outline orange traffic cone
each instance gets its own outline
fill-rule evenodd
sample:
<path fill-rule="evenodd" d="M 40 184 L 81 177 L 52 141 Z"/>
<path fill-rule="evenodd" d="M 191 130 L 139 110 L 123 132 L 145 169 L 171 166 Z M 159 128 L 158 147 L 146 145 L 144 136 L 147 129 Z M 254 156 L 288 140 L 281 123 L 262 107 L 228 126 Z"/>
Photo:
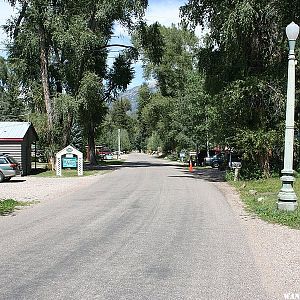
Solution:
<path fill-rule="evenodd" d="M 193 172 L 193 167 L 192 162 L 190 159 L 189 167 L 189 171 L 192 172 Z"/>

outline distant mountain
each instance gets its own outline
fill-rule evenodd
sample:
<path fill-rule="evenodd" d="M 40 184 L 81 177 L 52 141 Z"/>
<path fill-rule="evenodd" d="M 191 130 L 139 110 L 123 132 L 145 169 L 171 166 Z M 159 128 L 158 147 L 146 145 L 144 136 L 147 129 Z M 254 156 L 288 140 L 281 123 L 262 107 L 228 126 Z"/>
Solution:
<path fill-rule="evenodd" d="M 137 111 L 138 105 L 138 92 L 140 88 L 140 86 L 136 86 L 124 92 L 119 95 L 119 98 L 125 98 L 131 101 L 132 113 L 134 113 Z M 151 92 L 156 92 L 157 90 L 157 85 L 152 83 L 147 85 L 149 86 Z"/>
<path fill-rule="evenodd" d="M 138 93 L 140 86 L 136 86 L 136 87 L 130 89 L 124 92 L 119 95 L 119 98 L 124 98 L 128 99 L 131 103 L 132 111 L 133 113 L 137 111 L 138 101 Z"/>

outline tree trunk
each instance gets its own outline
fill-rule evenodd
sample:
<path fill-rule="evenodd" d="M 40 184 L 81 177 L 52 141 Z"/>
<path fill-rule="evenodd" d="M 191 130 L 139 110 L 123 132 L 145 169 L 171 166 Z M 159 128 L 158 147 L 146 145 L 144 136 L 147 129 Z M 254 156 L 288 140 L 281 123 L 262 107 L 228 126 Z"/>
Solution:
<path fill-rule="evenodd" d="M 71 134 L 71 130 L 73 123 L 73 114 L 70 112 L 68 115 L 67 120 L 65 120 L 66 123 L 64 127 L 63 138 L 63 143 L 64 147 L 68 146 L 70 144 Z"/>
<path fill-rule="evenodd" d="M 264 154 L 262 154 L 260 158 L 260 162 L 261 168 L 263 172 L 263 177 L 265 178 L 269 178 L 270 176 L 270 158 L 268 153 Z"/>
<path fill-rule="evenodd" d="M 48 139 L 50 149 L 54 145 L 53 134 L 53 114 L 51 101 L 50 94 L 49 77 L 48 72 L 48 51 L 46 43 L 46 34 L 44 26 L 42 20 L 40 20 L 39 27 L 40 52 L 40 68 L 42 84 L 44 97 L 45 105 L 47 116 Z M 55 167 L 55 161 L 54 154 L 51 154 L 49 158 L 49 164 L 52 171 Z"/>
<path fill-rule="evenodd" d="M 88 134 L 88 144 L 90 152 L 90 164 L 93 165 L 97 165 L 97 160 L 95 150 L 95 136 L 94 129 L 90 126 Z"/>
<path fill-rule="evenodd" d="M 46 35 L 44 27 L 42 23 L 40 23 L 39 26 L 40 51 L 40 62 L 41 66 L 40 67 L 41 75 L 43 90 L 45 104 L 47 116 L 49 134 L 50 136 L 50 142 L 52 142 L 52 132 L 51 134 L 53 127 L 53 114 L 50 95 L 49 79 L 48 72 L 48 51 L 46 45 Z"/>

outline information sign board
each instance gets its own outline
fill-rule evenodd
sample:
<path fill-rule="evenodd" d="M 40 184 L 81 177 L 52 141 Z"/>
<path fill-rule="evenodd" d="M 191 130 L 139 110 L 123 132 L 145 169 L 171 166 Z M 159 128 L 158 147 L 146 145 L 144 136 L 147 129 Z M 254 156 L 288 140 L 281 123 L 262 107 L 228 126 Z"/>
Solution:
<path fill-rule="evenodd" d="M 65 158 L 67 157 L 63 158 L 62 157 L 62 162 L 63 168 L 77 168 L 77 159 L 76 157 L 70 158 Z"/>

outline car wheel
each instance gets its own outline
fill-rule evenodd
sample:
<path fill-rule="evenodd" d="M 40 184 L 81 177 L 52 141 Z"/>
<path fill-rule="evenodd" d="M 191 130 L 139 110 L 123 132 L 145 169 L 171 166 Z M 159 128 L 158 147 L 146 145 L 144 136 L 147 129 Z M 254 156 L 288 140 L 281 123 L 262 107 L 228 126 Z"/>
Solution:
<path fill-rule="evenodd" d="M 0 182 L 3 182 L 5 178 L 3 174 L 0 172 Z"/>
<path fill-rule="evenodd" d="M 212 164 L 212 168 L 218 168 L 219 167 L 219 163 L 217 162 L 213 162 Z"/>

